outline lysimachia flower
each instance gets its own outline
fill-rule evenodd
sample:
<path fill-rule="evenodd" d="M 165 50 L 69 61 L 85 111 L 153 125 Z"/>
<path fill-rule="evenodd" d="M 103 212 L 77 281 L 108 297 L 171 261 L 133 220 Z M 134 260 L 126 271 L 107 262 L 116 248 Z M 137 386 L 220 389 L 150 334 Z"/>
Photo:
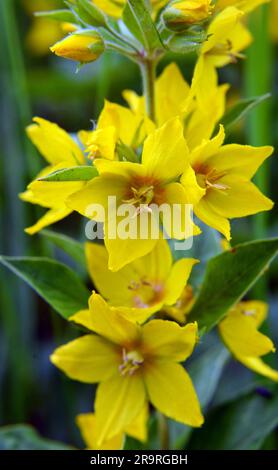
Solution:
<path fill-rule="evenodd" d="M 271 340 L 265 335 L 258 331 L 261 325 L 266 318 L 268 306 L 264 302 L 258 301 L 246 301 L 240 303 L 229 312 L 227 316 L 219 325 L 219 331 L 224 343 L 238 361 L 248 368 L 259 374 L 278 382 L 278 371 L 274 370 L 263 361 L 260 357 L 276 350 Z"/>
<path fill-rule="evenodd" d="M 191 152 L 190 162 L 195 171 L 198 183 L 205 191 L 203 197 L 194 206 L 194 211 L 198 218 L 221 233 L 229 240 L 230 236 L 230 226 L 229 219 L 242 217 L 271 209 L 274 203 L 261 193 L 251 180 L 266 158 L 272 154 L 273 150 L 271 146 L 256 147 L 234 144 L 222 145 L 225 137 L 223 125 L 216 136 L 211 140 L 205 141 Z M 187 174 L 180 179 L 186 190 L 188 197 L 191 192 Z M 195 195 L 195 186 L 192 191 Z"/>
<path fill-rule="evenodd" d="M 201 106 L 205 109 L 209 107 L 213 108 L 214 103 L 210 93 L 207 92 L 210 88 L 214 89 L 217 83 L 217 75 L 216 68 L 224 66 L 242 57 L 241 52 L 250 45 L 252 38 L 248 30 L 242 23 L 243 12 L 234 7 L 227 7 L 214 17 L 208 28 L 207 32 L 208 36 L 201 48 L 199 57 L 195 67 L 192 83 L 192 93 L 196 95 Z"/>
<path fill-rule="evenodd" d="M 147 134 L 154 130 L 154 125 L 147 116 L 128 108 L 106 100 L 102 111 L 99 117 L 96 129 L 93 131 L 81 131 L 79 134 L 80 138 L 86 147 L 91 158 L 105 158 L 110 160 L 117 159 L 117 145 L 123 145 L 135 150 L 141 145 L 143 140 Z"/>
<path fill-rule="evenodd" d="M 53 45 L 50 50 L 58 56 L 61 57 L 79 62 L 82 64 L 92 62 L 98 59 L 100 55 L 104 52 L 105 48 L 103 40 L 100 34 L 96 31 L 92 31 L 84 33 L 81 31 L 77 31 L 67 36 L 58 42 Z"/>
<path fill-rule="evenodd" d="M 125 438 L 125 434 L 144 443 L 147 439 L 147 430 L 148 416 L 149 414 L 147 405 L 145 405 L 142 410 L 133 422 L 126 427 L 124 431 L 104 442 L 99 446 L 97 445 L 98 437 L 96 423 L 96 418 L 94 413 L 81 414 L 77 416 L 76 421 L 84 441 L 88 450 L 119 450 L 123 448 Z"/>
<path fill-rule="evenodd" d="M 219 9 L 224 9 L 229 6 L 234 6 L 240 10 L 246 13 L 249 13 L 255 9 L 259 6 L 265 3 L 269 3 L 271 1 L 269 0 L 217 0 L 216 3 L 216 8 Z"/>
<path fill-rule="evenodd" d="M 192 353 L 197 339 L 197 323 L 191 323 L 181 327 L 174 322 L 163 320 L 153 320 L 142 326 L 129 321 L 114 309 L 110 309 L 103 299 L 98 294 L 93 294 L 89 302 L 89 312 L 79 312 L 70 319 L 84 326 L 92 332 L 56 349 L 51 357 L 51 361 L 71 378 L 86 383 L 100 383 L 96 392 L 95 409 L 95 419 L 97 439 L 96 446 L 98 446 L 126 429 L 139 415 L 147 401 L 167 417 L 191 426 L 198 427 L 202 425 L 203 419 L 197 396 L 190 378 L 186 371 L 179 363 L 186 360 Z"/>
<path fill-rule="evenodd" d="M 85 157 L 77 143 L 71 137 L 71 136 L 57 125 L 51 122 L 41 118 L 34 118 L 34 123 L 27 128 L 27 132 L 28 136 L 48 163 L 48 166 L 44 168 L 37 178 L 44 176 L 60 169 L 85 164 Z M 37 204 L 49 209 L 43 217 L 34 225 L 26 229 L 26 232 L 31 235 L 69 215 L 73 211 L 65 205 L 65 201 L 69 195 L 79 190 L 84 186 L 84 182 L 55 182 L 47 183 L 36 179 L 30 184 L 25 192 L 20 194 L 20 198 L 25 201 L 30 203 Z"/>
<path fill-rule="evenodd" d="M 211 0 L 175 0 L 168 5 L 165 9 L 162 14 L 163 20 L 167 28 L 168 28 L 174 31 L 181 31 L 185 30 L 189 26 L 199 24 L 207 20 L 212 13 L 214 8 Z"/>
<path fill-rule="evenodd" d="M 69 207 L 92 219 L 105 224 L 105 244 L 109 254 L 109 269 L 116 271 L 132 261 L 149 253 L 155 246 L 159 237 L 151 236 L 149 230 L 153 227 L 158 227 L 157 212 L 152 211 L 152 204 L 159 209 L 164 203 L 170 210 L 167 214 L 163 213 L 162 222 L 167 235 L 175 238 L 184 239 L 201 232 L 192 223 L 184 210 L 186 205 L 191 205 L 193 198 L 196 204 L 204 193 L 204 189 L 197 184 L 196 177 L 189 163 L 189 152 L 183 136 L 183 129 L 179 118 L 174 118 L 148 136 L 144 143 L 142 155 L 142 163 L 118 162 L 101 159 L 96 159 L 95 164 L 100 176 L 96 177 L 81 190 L 69 197 L 67 201 Z M 134 232 L 132 237 L 124 237 L 123 230 L 119 237 L 119 231 L 124 215 L 119 213 L 119 209 L 124 205 L 130 209 L 128 221 L 133 224 Z M 188 198 L 186 189 L 178 182 L 178 178 L 183 172 L 190 183 L 190 198 Z M 172 210 L 174 204 L 178 204 L 181 209 L 180 213 L 179 226 L 173 222 L 173 215 Z M 91 213 L 91 206 L 97 204 L 105 210 L 102 214 Z M 115 198 L 115 204 L 110 203 L 111 196 Z M 110 236 L 110 229 L 112 224 L 113 236 Z M 125 211 L 125 221 L 128 217 Z M 140 235 L 146 230 L 144 236 Z"/>
<path fill-rule="evenodd" d="M 102 296 L 109 301 L 111 305 L 119 307 L 122 313 L 127 316 L 130 320 L 140 322 L 144 321 L 151 315 L 160 310 L 169 308 L 169 314 L 171 314 L 170 306 L 174 309 L 183 296 L 185 291 L 187 292 L 186 285 L 191 272 L 192 268 L 199 261 L 191 258 L 186 258 L 173 262 L 171 251 L 166 239 L 161 239 L 150 253 L 143 257 L 132 262 L 128 265 L 116 272 L 111 272 L 108 268 L 108 254 L 106 248 L 102 245 L 94 243 L 86 243 L 86 254 L 88 270 L 95 286 Z M 173 318 L 177 318 L 177 313 L 176 311 Z"/>

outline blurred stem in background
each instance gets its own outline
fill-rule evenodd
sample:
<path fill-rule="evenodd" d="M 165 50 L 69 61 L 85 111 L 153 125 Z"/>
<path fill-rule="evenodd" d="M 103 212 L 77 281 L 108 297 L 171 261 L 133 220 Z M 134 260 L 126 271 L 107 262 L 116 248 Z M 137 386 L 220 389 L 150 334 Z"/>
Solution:
<path fill-rule="evenodd" d="M 247 58 L 245 62 L 245 94 L 249 97 L 262 95 L 272 90 L 272 50 L 269 33 L 269 5 L 263 5 L 250 15 L 248 25 L 252 34 L 254 39 L 253 43 L 247 51 Z M 247 123 L 248 143 L 255 146 L 268 145 L 273 141 L 271 130 L 271 105 L 272 101 L 270 98 L 256 108 L 251 112 Z M 268 234 L 268 220 L 269 214 L 264 212 L 253 217 L 254 224 L 253 229 L 254 238 L 265 238 Z M 269 162 L 266 162 L 260 169 L 255 178 L 256 183 L 263 193 L 269 196 L 270 192 L 269 181 L 270 177 Z M 267 278 L 265 275 L 254 288 L 254 294 L 257 298 L 266 299 L 267 295 Z"/>
<path fill-rule="evenodd" d="M 151 120 L 155 122 L 155 89 L 156 67 L 156 61 L 150 59 L 150 60 L 147 59 L 141 63 L 140 67 L 143 85 L 143 93 L 145 96 L 147 113 Z"/>

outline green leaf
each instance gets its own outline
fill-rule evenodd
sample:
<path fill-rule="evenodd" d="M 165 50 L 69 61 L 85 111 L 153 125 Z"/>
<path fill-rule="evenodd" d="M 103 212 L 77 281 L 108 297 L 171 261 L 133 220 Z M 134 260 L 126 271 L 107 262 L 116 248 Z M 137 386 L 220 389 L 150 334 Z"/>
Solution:
<path fill-rule="evenodd" d="M 0 428 L 0 450 L 74 450 L 73 448 L 63 443 L 46 439 L 40 436 L 37 431 L 28 425 L 12 425 Z"/>
<path fill-rule="evenodd" d="M 195 32 L 197 33 L 185 34 L 180 34 L 172 35 L 164 42 L 167 48 L 174 53 L 185 54 L 193 52 L 199 49 L 200 45 L 206 40 L 207 36 L 206 31 Z"/>
<path fill-rule="evenodd" d="M 144 41 L 143 44 L 147 51 L 151 52 L 157 48 L 161 49 L 163 46 L 161 42 L 159 34 L 153 22 L 149 11 L 144 0 L 127 0 L 130 7 L 130 13 L 132 13 L 140 31 Z"/>
<path fill-rule="evenodd" d="M 62 9 L 58 10 L 48 11 L 43 11 L 35 12 L 35 16 L 38 17 L 42 17 L 58 21 L 72 23 L 76 24 L 77 21 L 75 16 L 70 10 L 66 9 Z"/>
<path fill-rule="evenodd" d="M 142 30 L 139 25 L 129 3 L 127 2 L 123 11 L 122 19 L 128 29 L 141 44 L 144 44 L 144 37 L 142 33 Z"/>
<path fill-rule="evenodd" d="M 189 316 L 190 321 L 197 321 L 200 328 L 210 329 L 218 323 L 225 315 L 230 308 L 238 302 L 264 272 L 277 253 L 278 249 L 278 237 L 272 239 L 255 241 L 239 245 L 211 259 L 208 263 L 204 280 L 199 294 Z"/>
<path fill-rule="evenodd" d="M 62 169 L 54 172 L 43 177 L 38 179 L 40 181 L 53 182 L 53 181 L 57 182 L 74 181 L 88 181 L 99 175 L 98 174 L 97 169 L 93 166 L 77 166 L 75 167 Z"/>
<path fill-rule="evenodd" d="M 99 26 L 104 26 L 104 28 L 107 24 L 107 19 L 104 13 L 95 5 L 90 1 L 92 0 L 77 0 L 76 3 L 77 3 L 77 7 L 76 11 L 81 20 L 85 21 L 85 23 L 98 27 Z"/>
<path fill-rule="evenodd" d="M 90 294 L 89 290 L 84 286 L 75 272 L 65 265 L 61 263 L 48 258 L 28 257 L 8 257 L 0 256 L 0 262 L 9 269 L 26 282 L 55 310 L 62 316 L 67 319 L 79 310 L 87 307 Z"/>
<path fill-rule="evenodd" d="M 260 396 L 255 394 L 241 399 L 226 407 L 221 407 L 211 414 L 205 423 L 202 429 L 195 431 L 188 447 L 190 449 L 217 450 L 252 450 L 259 449 L 268 435 L 275 429 L 278 424 L 278 394 L 272 398 Z"/>
<path fill-rule="evenodd" d="M 246 116 L 252 109 L 271 97 L 271 93 L 268 93 L 263 95 L 251 98 L 242 99 L 229 109 L 227 111 L 220 121 L 223 125 L 226 131 L 226 132 L 230 132 L 233 126 Z"/>
<path fill-rule="evenodd" d="M 56 246 L 61 249 L 66 253 L 80 265 L 86 269 L 86 262 L 84 250 L 84 244 L 75 240 L 68 236 L 49 230 L 44 229 L 39 234 L 45 237 Z"/>

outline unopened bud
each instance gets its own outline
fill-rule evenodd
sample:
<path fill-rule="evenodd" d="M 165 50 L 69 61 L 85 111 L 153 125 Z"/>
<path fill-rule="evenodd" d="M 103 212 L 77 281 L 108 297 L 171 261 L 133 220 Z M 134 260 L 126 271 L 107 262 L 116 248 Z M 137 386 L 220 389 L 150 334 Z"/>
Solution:
<path fill-rule="evenodd" d="M 211 14 L 213 10 L 213 6 L 211 4 L 211 0 L 188 0 L 184 1 L 180 0 L 170 4 L 164 11 L 162 16 L 166 27 L 171 30 L 176 31 L 181 31 L 192 25 L 199 24 L 203 22 L 208 19 Z"/>
<path fill-rule="evenodd" d="M 82 63 L 86 63 L 94 61 L 103 53 L 105 48 L 103 40 L 99 33 L 95 31 L 92 31 L 84 33 L 74 33 L 66 37 L 62 40 L 53 45 L 50 49 L 58 56 L 62 57 Z"/>

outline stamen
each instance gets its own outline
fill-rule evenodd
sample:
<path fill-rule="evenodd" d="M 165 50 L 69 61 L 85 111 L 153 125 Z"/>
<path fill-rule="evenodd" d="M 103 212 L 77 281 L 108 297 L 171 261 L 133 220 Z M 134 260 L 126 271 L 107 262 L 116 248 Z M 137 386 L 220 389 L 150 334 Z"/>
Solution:
<path fill-rule="evenodd" d="M 124 376 L 125 374 L 132 375 L 139 369 L 139 367 L 143 364 L 144 360 L 143 356 L 139 352 L 135 350 L 127 352 L 125 348 L 123 348 L 123 362 L 119 367 L 120 374 Z"/>

